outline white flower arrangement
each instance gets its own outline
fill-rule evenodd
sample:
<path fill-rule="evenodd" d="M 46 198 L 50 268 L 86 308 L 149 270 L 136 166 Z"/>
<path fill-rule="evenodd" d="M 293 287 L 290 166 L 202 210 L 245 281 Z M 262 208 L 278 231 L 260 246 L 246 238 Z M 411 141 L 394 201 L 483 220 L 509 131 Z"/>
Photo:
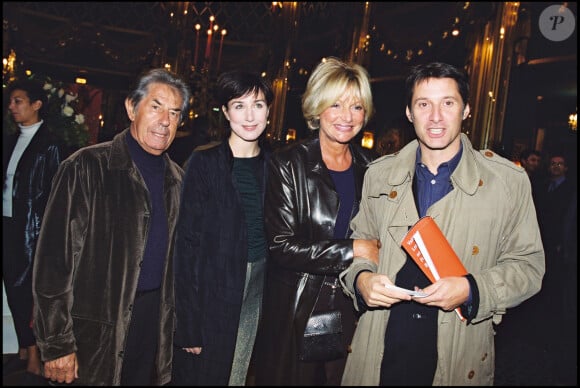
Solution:
<path fill-rule="evenodd" d="M 48 76 L 44 82 L 43 89 L 47 92 L 48 102 L 44 115 L 45 120 L 54 132 L 58 134 L 64 141 L 68 145 L 74 147 L 82 147 L 88 144 L 89 137 L 88 128 L 86 124 L 84 115 L 78 111 L 79 107 L 79 100 L 77 95 L 67 91 L 63 84 L 59 82 L 53 82 Z"/>

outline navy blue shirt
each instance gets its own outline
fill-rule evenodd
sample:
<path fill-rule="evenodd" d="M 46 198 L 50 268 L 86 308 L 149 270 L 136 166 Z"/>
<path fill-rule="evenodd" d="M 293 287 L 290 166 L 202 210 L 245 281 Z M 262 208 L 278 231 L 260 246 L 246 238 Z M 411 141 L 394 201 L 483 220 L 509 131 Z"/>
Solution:
<path fill-rule="evenodd" d="M 437 170 L 437 175 L 433 175 L 425 165 L 420 162 L 421 158 L 421 152 L 419 147 L 417 150 L 417 163 L 415 171 L 416 179 L 416 186 L 415 195 L 420 218 L 425 216 L 428 208 L 434 203 L 441 199 L 453 189 L 450 178 L 452 173 L 458 164 L 462 154 L 462 148 L 450 161 L 440 164 Z"/>
<path fill-rule="evenodd" d="M 352 164 L 346 171 L 337 171 L 329 170 L 339 197 L 339 207 L 334 230 L 334 238 L 339 239 L 343 239 L 350 236 L 350 222 L 355 199 L 355 193 L 354 172 L 353 172 Z"/>

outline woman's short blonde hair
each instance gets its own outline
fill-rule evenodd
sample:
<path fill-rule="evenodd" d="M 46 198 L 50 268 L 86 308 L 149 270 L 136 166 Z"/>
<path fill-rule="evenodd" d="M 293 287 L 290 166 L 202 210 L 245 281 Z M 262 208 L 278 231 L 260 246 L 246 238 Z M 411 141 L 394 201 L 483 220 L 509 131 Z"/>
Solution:
<path fill-rule="evenodd" d="M 307 83 L 306 90 L 302 97 L 302 112 L 309 128 L 313 130 L 318 129 L 320 124 L 319 116 L 326 109 L 339 100 L 346 92 L 351 93 L 360 101 L 365 111 L 364 125 L 366 125 L 374 111 L 370 82 L 368 73 L 366 69 L 360 65 L 353 63 L 348 63 L 334 57 L 330 57 L 322 60 L 313 71 Z"/>

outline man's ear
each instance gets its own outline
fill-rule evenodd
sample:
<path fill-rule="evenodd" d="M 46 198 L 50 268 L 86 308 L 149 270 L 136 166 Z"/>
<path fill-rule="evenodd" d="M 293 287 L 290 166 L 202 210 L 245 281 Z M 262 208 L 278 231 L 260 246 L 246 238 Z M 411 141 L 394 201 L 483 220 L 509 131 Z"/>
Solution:
<path fill-rule="evenodd" d="M 406 110 L 406 115 L 408 119 L 412 124 L 414 117 L 412 113 L 408 107 L 407 105 Z"/>
<path fill-rule="evenodd" d="M 464 120 L 468 117 L 470 112 L 470 108 L 469 104 L 466 104 L 465 108 L 464 106 L 463 115 L 463 120 Z"/>
<path fill-rule="evenodd" d="M 125 106 L 127 114 L 130 120 L 130 121 L 134 121 L 135 117 L 134 107 L 131 100 L 128 98 L 126 98 L 125 101 Z"/>

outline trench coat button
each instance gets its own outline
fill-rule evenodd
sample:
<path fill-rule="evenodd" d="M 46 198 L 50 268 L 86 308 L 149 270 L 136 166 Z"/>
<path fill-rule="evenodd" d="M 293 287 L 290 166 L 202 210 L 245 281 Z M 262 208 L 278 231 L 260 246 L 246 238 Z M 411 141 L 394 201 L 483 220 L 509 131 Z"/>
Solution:
<path fill-rule="evenodd" d="M 469 380 L 473 379 L 473 378 L 475 374 L 475 373 L 473 370 L 469 372 L 468 375 L 468 379 L 471 379 Z"/>
<path fill-rule="evenodd" d="M 352 346 L 349 344 L 347 347 L 347 353 L 352 353 Z"/>
<path fill-rule="evenodd" d="M 487 157 L 491 157 L 495 154 L 493 152 L 488 150 L 489 151 L 487 151 L 483 154 Z"/>
<path fill-rule="evenodd" d="M 485 352 L 482 358 L 482 361 L 485 361 L 487 358 L 488 354 L 486 353 Z"/>
<path fill-rule="evenodd" d="M 480 179 L 478 185 L 478 186 L 482 187 L 480 186 L 483 186 L 483 180 Z"/>
<path fill-rule="evenodd" d="M 389 198 L 393 199 L 397 197 L 397 193 L 398 194 L 396 190 L 394 190 L 389 193 Z"/>
<path fill-rule="evenodd" d="M 472 251 L 472 255 L 474 255 L 474 256 L 478 254 L 479 253 L 479 249 L 478 246 L 473 246 Z"/>

